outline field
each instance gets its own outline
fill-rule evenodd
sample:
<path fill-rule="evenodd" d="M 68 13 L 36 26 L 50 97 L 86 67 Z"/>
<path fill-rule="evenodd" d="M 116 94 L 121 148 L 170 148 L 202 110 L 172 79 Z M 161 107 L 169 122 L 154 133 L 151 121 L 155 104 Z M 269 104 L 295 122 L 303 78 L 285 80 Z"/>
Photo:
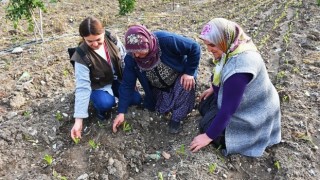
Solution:
<path fill-rule="evenodd" d="M 228 179 L 319 179 L 320 175 L 320 54 L 320 9 L 315 0 L 179 0 L 174 1 L 154 0 L 137 0 L 134 12 L 126 16 L 119 16 L 118 0 L 72 0 L 64 1 L 60 0 L 55 3 L 46 2 L 47 12 L 43 14 L 44 42 L 36 41 L 32 32 L 28 32 L 26 22 L 21 20 L 19 28 L 15 30 L 11 22 L 5 19 L 6 2 L 2 0 L 0 4 L 0 85 L 0 179 L 90 179 L 117 180 L 128 179 L 132 180 L 145 179 L 191 180 Z M 213 66 L 211 56 L 198 36 L 203 25 L 213 17 L 222 17 L 238 22 L 253 39 L 264 59 L 270 76 L 280 95 L 282 116 L 282 143 L 267 149 L 261 158 L 250 158 L 239 155 L 223 156 L 218 149 L 209 146 L 196 153 L 191 153 L 188 149 L 190 142 L 198 133 L 198 120 L 200 116 L 196 108 L 183 123 L 183 131 L 178 135 L 170 135 L 167 131 L 168 118 L 136 107 L 130 107 L 127 118 L 130 128 L 122 129 L 116 134 L 112 133 L 112 120 L 116 114 L 116 107 L 113 111 L 111 120 L 103 124 L 97 122 L 92 107 L 90 117 L 85 120 L 85 132 L 80 142 L 76 145 L 70 137 L 70 130 L 74 122 L 73 116 L 74 94 L 74 76 L 67 52 L 67 48 L 76 46 L 80 38 L 78 34 L 78 24 L 89 15 L 96 16 L 104 22 L 107 28 L 116 32 L 122 41 L 127 25 L 136 22 L 144 23 L 151 30 L 167 30 L 193 38 L 202 45 L 202 53 L 198 81 L 197 95 L 208 87 L 211 70 Z M 18 53 L 11 52 L 19 46 L 24 50 Z M 163 151 L 171 155 L 169 159 L 164 159 Z"/>

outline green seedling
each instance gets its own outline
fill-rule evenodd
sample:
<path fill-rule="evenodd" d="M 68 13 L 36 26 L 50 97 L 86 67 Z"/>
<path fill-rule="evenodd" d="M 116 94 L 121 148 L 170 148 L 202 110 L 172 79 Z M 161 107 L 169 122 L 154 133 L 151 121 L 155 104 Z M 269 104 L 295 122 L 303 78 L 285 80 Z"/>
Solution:
<path fill-rule="evenodd" d="M 81 139 L 77 137 L 73 139 L 73 140 L 75 144 L 79 144 L 80 140 Z"/>
<path fill-rule="evenodd" d="M 55 115 L 55 118 L 59 121 L 63 120 L 63 116 L 61 112 L 57 112 Z"/>
<path fill-rule="evenodd" d="M 158 172 L 158 179 L 160 180 L 164 180 L 162 173 L 163 172 Z"/>
<path fill-rule="evenodd" d="M 24 134 L 22 135 L 24 140 L 30 142 L 34 145 L 37 145 L 38 141 L 37 139 L 35 140 L 31 138 L 33 137 L 25 134 Z"/>
<path fill-rule="evenodd" d="M 100 128 L 106 127 L 105 126 L 105 124 L 104 124 L 99 121 L 97 121 L 99 129 Z"/>
<path fill-rule="evenodd" d="M 300 139 L 304 140 L 310 143 L 315 147 L 316 145 L 312 140 L 312 138 L 308 135 L 307 134 L 309 133 L 297 133 L 296 137 Z"/>
<path fill-rule="evenodd" d="M 62 176 L 54 170 L 53 171 L 53 175 L 54 177 L 59 179 L 62 180 L 67 180 L 67 177 L 63 176 Z"/>
<path fill-rule="evenodd" d="M 97 143 L 93 140 L 89 140 L 89 144 L 92 149 L 96 149 L 99 148 L 100 144 L 101 143 Z"/>
<path fill-rule="evenodd" d="M 131 126 L 128 122 L 124 122 L 123 125 L 123 130 L 124 132 L 128 132 L 132 130 L 132 127 Z"/>
<path fill-rule="evenodd" d="M 300 71 L 299 67 L 294 67 L 293 70 L 294 73 L 296 74 L 300 73 Z"/>
<path fill-rule="evenodd" d="M 215 172 L 217 165 L 216 163 L 213 163 L 209 165 L 209 173 L 211 174 Z"/>
<path fill-rule="evenodd" d="M 23 114 L 24 117 L 30 117 L 31 113 L 32 112 L 26 111 L 24 111 Z"/>
<path fill-rule="evenodd" d="M 278 170 L 282 169 L 281 168 L 279 160 L 278 162 L 277 160 L 274 164 L 275 168 Z"/>
<path fill-rule="evenodd" d="M 285 94 L 282 98 L 282 102 L 288 102 L 289 101 L 289 97 L 286 95 Z"/>
<path fill-rule="evenodd" d="M 268 35 L 264 36 L 260 42 L 259 46 L 257 47 L 260 49 L 264 47 L 267 43 L 270 38 L 270 37 L 269 33 Z"/>
<path fill-rule="evenodd" d="M 221 162 L 225 163 L 225 159 L 223 155 L 220 153 L 220 149 L 222 148 L 222 145 L 219 145 L 218 148 L 215 149 L 216 155 L 219 157 L 217 158 L 221 160 Z"/>
<path fill-rule="evenodd" d="M 53 161 L 53 157 L 50 155 L 46 154 L 44 157 L 45 162 L 49 165 L 51 165 Z"/>
<path fill-rule="evenodd" d="M 69 71 L 65 69 L 63 72 L 64 77 L 68 76 L 69 75 Z"/>
<path fill-rule="evenodd" d="M 185 149 L 185 145 L 183 143 L 178 150 L 176 152 L 177 154 L 186 155 Z"/>
<path fill-rule="evenodd" d="M 276 76 L 278 80 L 284 78 L 286 74 L 285 71 L 280 71 Z"/>

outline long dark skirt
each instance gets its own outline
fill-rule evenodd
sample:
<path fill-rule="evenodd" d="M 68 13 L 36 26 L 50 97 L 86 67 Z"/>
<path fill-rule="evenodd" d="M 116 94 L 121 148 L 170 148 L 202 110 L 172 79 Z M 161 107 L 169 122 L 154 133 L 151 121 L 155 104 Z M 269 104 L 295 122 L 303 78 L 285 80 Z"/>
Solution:
<path fill-rule="evenodd" d="M 218 113 L 217 98 L 218 97 L 213 94 L 212 95 L 207 98 L 208 99 L 202 100 L 199 104 L 199 109 L 198 107 L 199 112 L 202 117 L 199 122 L 199 127 L 200 133 L 205 133 L 210 126 L 216 115 Z M 223 133 L 213 140 L 213 144 L 216 148 L 220 147 L 221 148 L 225 148 L 225 131 L 223 131 Z"/>
<path fill-rule="evenodd" d="M 194 107 L 195 103 L 195 88 L 189 91 L 185 90 L 180 82 L 181 76 L 179 76 L 172 87 L 166 91 L 161 90 L 155 88 L 153 92 L 156 98 L 156 107 L 155 105 L 156 111 L 157 111 L 162 114 L 169 113 L 167 112 L 172 112 L 171 120 L 178 122 L 182 120 L 187 117 L 188 113 L 190 113 Z"/>

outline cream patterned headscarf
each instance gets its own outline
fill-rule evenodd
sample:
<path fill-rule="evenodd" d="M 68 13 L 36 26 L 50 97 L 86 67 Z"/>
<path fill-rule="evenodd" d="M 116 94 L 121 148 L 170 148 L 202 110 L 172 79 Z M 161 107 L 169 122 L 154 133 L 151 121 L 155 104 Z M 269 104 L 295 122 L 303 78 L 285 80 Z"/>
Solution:
<path fill-rule="evenodd" d="M 213 44 L 217 47 L 224 52 L 220 59 L 214 59 L 213 62 L 216 66 L 213 70 L 214 77 L 212 83 L 216 86 L 220 86 L 221 76 L 221 72 L 227 60 L 231 58 L 232 56 L 236 55 L 245 51 L 257 51 L 256 47 L 253 43 L 250 37 L 249 37 L 244 33 L 242 28 L 236 23 L 223 18 L 214 18 L 205 25 L 202 30 L 200 37 L 203 40 L 205 40 Z"/>

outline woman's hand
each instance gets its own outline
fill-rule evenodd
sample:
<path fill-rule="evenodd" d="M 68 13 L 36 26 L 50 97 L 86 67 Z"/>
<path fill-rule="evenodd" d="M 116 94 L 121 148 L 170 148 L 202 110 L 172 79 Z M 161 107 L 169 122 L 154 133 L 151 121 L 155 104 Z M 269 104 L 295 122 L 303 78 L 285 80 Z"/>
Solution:
<path fill-rule="evenodd" d="M 124 114 L 123 113 L 119 113 L 116 117 L 113 122 L 113 132 L 116 133 L 117 132 L 117 128 L 124 122 Z"/>
<path fill-rule="evenodd" d="M 76 138 L 81 138 L 81 134 L 83 126 L 83 119 L 77 118 L 76 117 L 75 122 L 73 128 L 71 130 L 71 137 L 74 141 Z"/>
<path fill-rule="evenodd" d="M 214 93 L 213 87 L 211 85 L 211 87 L 203 92 L 200 96 L 200 101 L 204 100 L 208 97 Z"/>
<path fill-rule="evenodd" d="M 212 140 L 212 139 L 207 136 L 206 133 L 198 135 L 194 138 L 190 145 L 189 150 L 193 152 L 196 152 L 202 148 L 208 145 Z"/>
<path fill-rule="evenodd" d="M 195 81 L 194 77 L 187 74 L 183 74 L 181 77 L 181 82 L 180 82 L 185 90 L 189 91 L 193 89 L 191 88 L 195 88 Z"/>

